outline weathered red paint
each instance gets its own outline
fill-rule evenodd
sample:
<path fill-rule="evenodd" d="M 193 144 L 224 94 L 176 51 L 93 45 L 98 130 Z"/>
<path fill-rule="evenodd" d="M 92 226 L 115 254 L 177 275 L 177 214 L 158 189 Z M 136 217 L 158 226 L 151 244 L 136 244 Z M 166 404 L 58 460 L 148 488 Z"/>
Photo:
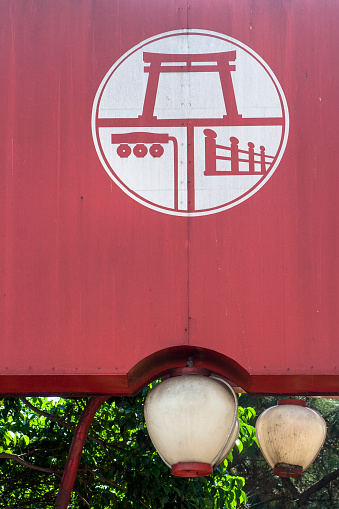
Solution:
<path fill-rule="evenodd" d="M 2 75 L 0 82 L 0 183 L 0 289 L 0 325 L 1 329 L 0 392 L 4 394 L 34 393 L 57 394 L 132 394 L 153 378 L 185 364 L 188 356 L 193 356 L 196 365 L 218 372 L 252 393 L 339 394 L 339 301 L 338 238 L 339 216 L 337 190 L 339 185 L 337 127 L 339 70 L 337 62 L 339 7 L 338 1 L 297 0 L 187 1 L 123 0 L 114 2 L 93 0 L 49 2 L 10 0 L 0 3 L 0 52 Z M 271 180 L 254 196 L 231 209 L 208 216 L 186 218 L 159 213 L 136 202 L 119 189 L 105 173 L 92 143 L 91 126 L 92 103 L 100 83 L 112 64 L 134 45 L 159 33 L 188 28 L 211 30 L 237 39 L 258 53 L 272 69 L 285 93 L 290 113 L 290 132 L 284 156 Z"/>

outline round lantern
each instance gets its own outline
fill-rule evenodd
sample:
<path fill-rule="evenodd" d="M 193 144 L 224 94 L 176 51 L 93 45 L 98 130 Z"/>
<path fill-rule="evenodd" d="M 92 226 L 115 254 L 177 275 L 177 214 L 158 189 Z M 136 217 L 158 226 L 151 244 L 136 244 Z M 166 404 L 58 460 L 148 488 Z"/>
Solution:
<path fill-rule="evenodd" d="M 161 458 L 172 470 L 172 474 L 181 477 L 194 477 L 212 474 L 213 468 L 225 458 L 234 445 L 239 430 L 237 397 L 231 387 L 225 382 L 211 377 L 198 374 L 185 374 L 168 378 L 155 387 L 147 396 L 144 410 L 147 429 L 151 439 Z"/>
<path fill-rule="evenodd" d="M 311 409 L 306 407 L 306 402 L 294 399 L 286 399 L 278 401 L 278 406 L 272 407 L 264 411 L 257 420 L 256 427 L 256 435 L 262 453 L 268 463 L 273 469 L 274 474 L 281 477 L 300 477 L 305 470 L 310 466 L 317 456 L 322 446 L 326 436 L 326 423 L 319 413 Z"/>

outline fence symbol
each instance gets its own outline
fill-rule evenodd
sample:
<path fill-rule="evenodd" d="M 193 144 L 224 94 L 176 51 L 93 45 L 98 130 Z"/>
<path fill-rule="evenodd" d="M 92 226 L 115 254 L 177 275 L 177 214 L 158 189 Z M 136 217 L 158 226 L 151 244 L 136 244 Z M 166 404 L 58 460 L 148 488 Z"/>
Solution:
<path fill-rule="evenodd" d="M 205 140 L 205 168 L 204 175 L 208 176 L 245 175 L 266 175 L 271 168 L 276 157 L 265 155 L 265 146 L 260 146 L 260 153 L 254 151 L 255 146 L 252 142 L 248 142 L 248 150 L 243 150 L 238 148 L 239 140 L 235 137 L 230 137 L 230 147 L 217 144 L 216 141 L 217 133 L 210 129 L 204 129 Z M 217 170 L 217 160 L 230 161 L 230 169 L 226 170 Z M 225 156 L 217 155 L 217 149 L 225 151 L 230 154 Z M 248 169 L 240 169 L 240 162 L 248 163 Z"/>

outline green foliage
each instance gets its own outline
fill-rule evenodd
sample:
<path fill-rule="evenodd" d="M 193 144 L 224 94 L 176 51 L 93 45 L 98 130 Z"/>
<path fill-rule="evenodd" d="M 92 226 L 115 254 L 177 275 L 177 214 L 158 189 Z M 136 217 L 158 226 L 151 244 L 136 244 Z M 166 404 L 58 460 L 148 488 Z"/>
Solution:
<path fill-rule="evenodd" d="M 245 507 L 247 499 L 244 489 L 244 477 L 231 472 L 232 452 L 216 470 L 213 476 L 206 478 L 185 479 L 172 476 L 167 466 L 161 461 L 150 440 L 145 427 L 143 412 L 144 399 L 149 387 L 135 398 L 116 398 L 102 405 L 95 417 L 83 453 L 70 507 L 76 509 L 86 508 L 99 509 L 111 508 L 196 509 L 202 508 L 229 509 Z M 86 403 L 85 399 L 68 400 L 61 398 L 31 398 L 27 399 L 0 399 L 0 466 L 1 470 L 0 493 L 0 507 L 35 509 L 41 508 L 48 509 L 53 507 L 75 428 Z M 251 408 L 239 407 L 240 433 L 234 449 L 236 455 L 243 454 L 256 443 L 255 432 L 251 422 L 256 412 Z"/>

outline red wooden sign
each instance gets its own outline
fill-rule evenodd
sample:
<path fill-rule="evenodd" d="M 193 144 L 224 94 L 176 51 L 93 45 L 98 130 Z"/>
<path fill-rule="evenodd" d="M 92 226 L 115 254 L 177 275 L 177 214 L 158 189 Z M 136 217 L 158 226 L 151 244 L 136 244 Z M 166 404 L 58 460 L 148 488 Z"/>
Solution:
<path fill-rule="evenodd" d="M 0 170 L 1 322 L 0 393 L 5 394 L 36 393 L 42 394 L 133 393 L 171 368 L 184 366 L 188 357 L 253 393 L 339 394 L 339 272 L 338 231 L 339 224 L 337 123 L 339 74 L 337 63 L 339 3 L 335 1 L 295 0 L 288 2 L 233 0 L 157 2 L 153 0 L 125 0 L 104 3 L 95 0 L 46 2 L 9 0 L 0 4 L 0 52 L 2 75 L 0 83 Z"/>

